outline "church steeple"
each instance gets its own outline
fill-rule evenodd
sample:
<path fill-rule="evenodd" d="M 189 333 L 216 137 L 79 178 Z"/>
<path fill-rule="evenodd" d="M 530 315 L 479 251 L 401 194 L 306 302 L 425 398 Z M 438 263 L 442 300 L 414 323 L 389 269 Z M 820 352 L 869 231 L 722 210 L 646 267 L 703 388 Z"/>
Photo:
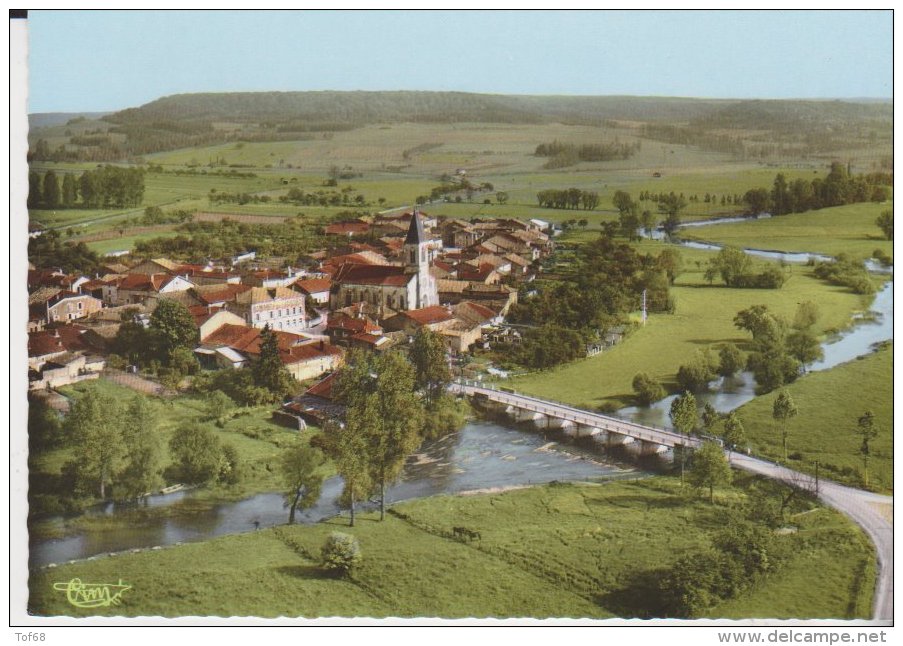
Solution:
<path fill-rule="evenodd" d="M 408 272 L 416 275 L 415 292 L 410 300 L 412 310 L 438 304 L 438 294 L 435 282 L 430 273 L 429 266 L 429 244 L 420 215 L 415 209 L 411 216 L 409 228 L 404 243 L 403 251 L 405 264 Z"/>
<path fill-rule="evenodd" d="M 405 245 L 419 245 L 427 241 L 424 231 L 422 222 L 416 209 L 412 213 L 410 224 L 405 241 Z"/>

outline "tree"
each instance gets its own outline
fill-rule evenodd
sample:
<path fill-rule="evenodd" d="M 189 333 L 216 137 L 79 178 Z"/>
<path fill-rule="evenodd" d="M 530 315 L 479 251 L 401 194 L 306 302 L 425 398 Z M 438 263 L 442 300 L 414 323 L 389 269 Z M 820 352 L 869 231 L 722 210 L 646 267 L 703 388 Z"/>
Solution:
<path fill-rule="evenodd" d="M 781 390 L 775 400 L 773 406 L 772 416 L 775 421 L 781 424 L 783 455 L 784 460 L 787 461 L 787 442 L 788 436 L 787 421 L 798 414 L 798 409 L 789 393 L 785 390 Z"/>
<path fill-rule="evenodd" d="M 701 415 L 701 419 L 703 427 L 707 432 L 710 432 L 721 417 L 720 415 L 711 403 L 706 402 Z"/>
<path fill-rule="evenodd" d="M 204 405 L 207 419 L 215 421 L 221 420 L 235 407 L 235 402 L 225 393 L 221 390 L 215 389 L 210 392 L 206 395 Z"/>
<path fill-rule="evenodd" d="M 197 424 L 190 424 L 176 429 L 169 443 L 170 452 L 175 461 L 179 471 L 179 476 L 186 482 L 192 484 L 200 484 L 210 482 L 216 479 L 220 474 L 223 458 L 222 448 L 218 439 L 211 429 Z"/>
<path fill-rule="evenodd" d="M 47 402 L 44 397 L 28 396 L 28 419 L 27 426 L 30 455 L 35 455 L 46 450 L 58 447 L 64 442 L 63 427 L 60 416 Z"/>
<path fill-rule="evenodd" d="M 823 358 L 824 352 L 814 333 L 807 329 L 796 330 L 788 335 L 786 339 L 786 349 L 789 355 L 798 361 L 804 367 Z"/>
<path fill-rule="evenodd" d="M 361 404 L 346 411 L 345 424 L 329 429 L 333 444 L 332 458 L 338 473 L 343 478 L 344 486 L 340 504 L 350 510 L 350 520 L 349 524 L 352 528 L 355 523 L 355 507 L 356 501 L 368 495 L 372 489 L 372 482 L 369 469 L 368 438 L 371 423 L 378 422 L 376 418 L 375 401 L 365 400 Z"/>
<path fill-rule="evenodd" d="M 499 204 L 504 204 L 508 202 L 509 196 L 507 192 L 500 191 L 496 193 L 496 199 Z"/>
<path fill-rule="evenodd" d="M 743 368 L 743 359 L 742 354 L 736 345 L 728 343 L 723 346 L 719 351 L 719 363 L 718 374 L 724 377 L 730 377 Z"/>
<path fill-rule="evenodd" d="M 731 411 L 725 419 L 723 437 L 726 445 L 729 451 L 729 457 L 731 452 L 738 446 L 742 445 L 746 442 L 745 431 L 741 420 L 735 411 Z"/>
<path fill-rule="evenodd" d="M 43 203 L 43 195 L 41 177 L 36 171 L 30 171 L 28 176 L 29 182 L 29 191 L 27 199 L 27 208 L 37 208 Z"/>
<path fill-rule="evenodd" d="M 864 486 L 869 487 L 869 474 L 868 467 L 870 455 L 870 441 L 877 437 L 879 430 L 874 420 L 874 415 L 872 411 L 866 411 L 863 415 L 858 418 L 856 433 L 862 438 L 859 452 L 863 460 Z"/>
<path fill-rule="evenodd" d="M 747 191 L 743 196 L 743 200 L 748 206 L 748 213 L 752 215 L 758 215 L 767 212 L 769 208 L 770 196 L 768 190 L 763 188 L 756 188 Z"/>
<path fill-rule="evenodd" d="M 817 303 L 810 301 L 806 301 L 799 304 L 793 320 L 792 327 L 797 330 L 805 330 L 811 328 L 817 321 L 819 317 L 819 309 Z"/>
<path fill-rule="evenodd" d="M 355 537 L 339 532 L 332 532 L 327 539 L 321 550 L 322 564 L 325 570 L 338 576 L 348 576 L 352 570 L 362 562 L 362 554 L 359 543 Z"/>
<path fill-rule="evenodd" d="M 729 464 L 720 445 L 716 442 L 706 440 L 701 447 L 694 452 L 689 472 L 690 483 L 697 488 L 707 487 L 710 495 L 710 502 L 714 503 L 714 487 L 730 483 L 732 479 L 732 472 Z"/>
<path fill-rule="evenodd" d="M 288 524 L 294 524 L 297 509 L 305 509 L 314 505 L 320 497 L 324 475 L 322 468 L 325 462 L 325 457 L 320 451 L 305 444 L 298 443 L 286 450 L 281 459 L 281 470 L 285 491 L 284 496 L 286 505 L 290 507 Z"/>
<path fill-rule="evenodd" d="M 671 248 L 664 248 L 656 259 L 656 263 L 659 268 L 665 271 L 671 286 L 675 283 L 677 277 L 681 274 L 683 267 L 682 258 L 680 253 L 677 249 Z"/>
<path fill-rule="evenodd" d="M 100 499 L 106 499 L 106 486 L 112 484 L 126 454 L 126 447 L 123 437 L 123 422 L 121 408 L 115 398 L 102 393 L 97 389 L 91 386 L 76 401 L 64 422 L 68 435 L 73 438 L 74 467 L 79 479 L 96 485 Z"/>
<path fill-rule="evenodd" d="M 278 340 L 275 333 L 266 324 L 261 332 L 260 337 L 260 352 L 258 357 L 251 367 L 254 383 L 271 394 L 271 401 L 279 401 L 296 390 L 297 384 L 282 362 L 278 347 Z"/>
<path fill-rule="evenodd" d="M 128 500 L 135 499 L 153 491 L 162 484 L 163 458 L 163 448 L 161 436 L 157 428 L 157 417 L 154 409 L 146 397 L 137 394 L 129 404 L 126 410 L 127 422 L 124 426 L 125 460 L 126 466 L 121 475 L 120 480 L 121 498 Z"/>
<path fill-rule="evenodd" d="M 656 217 L 652 212 L 648 210 L 644 210 L 640 217 L 641 224 L 647 235 L 651 235 L 656 225 L 657 221 Z"/>
<path fill-rule="evenodd" d="M 379 424 L 370 424 L 368 438 L 371 478 L 380 487 L 380 521 L 385 519 L 385 488 L 399 477 L 406 458 L 417 448 L 421 441 L 424 414 L 423 407 L 415 392 L 415 375 L 413 366 L 398 352 L 389 352 L 377 359 L 377 391 L 371 396 L 374 400 L 372 404 L 377 412 Z"/>
<path fill-rule="evenodd" d="M 888 240 L 893 240 L 893 210 L 886 210 L 881 213 L 876 220 L 876 224 L 882 231 Z"/>
<path fill-rule="evenodd" d="M 695 396 L 689 392 L 685 392 L 672 401 L 669 414 L 673 427 L 680 433 L 688 436 L 696 427 L 698 419 L 698 415 Z M 686 446 L 680 446 L 681 462 L 681 483 L 683 483 L 686 458 Z"/>
<path fill-rule="evenodd" d="M 77 198 L 77 181 L 72 173 L 67 173 L 63 176 L 62 187 L 62 206 L 65 208 L 74 208 Z"/>
<path fill-rule="evenodd" d="M 689 363 L 680 366 L 676 376 L 678 384 L 682 390 L 693 392 L 699 392 L 708 389 L 708 383 L 714 379 L 716 375 L 714 362 L 709 353 L 697 352 Z"/>
<path fill-rule="evenodd" d="M 646 373 L 638 373 L 633 379 L 632 385 L 633 389 L 636 394 L 637 403 L 642 406 L 648 406 L 657 401 L 665 397 L 666 393 L 660 382 L 652 378 Z"/>
<path fill-rule="evenodd" d="M 446 355 L 445 344 L 441 336 L 423 325 L 418 330 L 414 337 L 410 352 L 410 356 L 415 372 L 415 381 L 417 389 L 424 392 L 426 405 L 429 409 L 442 396 L 451 380 L 451 375 Z"/>
<path fill-rule="evenodd" d="M 717 255 L 709 260 L 709 267 L 706 272 L 706 278 L 711 279 L 716 275 L 720 275 L 725 284 L 730 287 L 743 287 L 752 272 L 752 258 L 741 249 L 727 246 L 723 248 Z"/>
<path fill-rule="evenodd" d="M 50 209 L 59 208 L 61 199 L 59 183 L 55 172 L 51 170 L 44 175 L 43 184 L 43 200 L 45 208 Z"/>
<path fill-rule="evenodd" d="M 185 305 L 179 302 L 168 299 L 160 299 L 151 315 L 150 320 L 150 329 L 158 333 L 162 345 L 161 350 L 166 361 L 176 348 L 184 347 L 192 351 L 199 339 L 199 331 L 191 314 Z"/>
<path fill-rule="evenodd" d="M 669 194 L 659 196 L 658 205 L 659 211 L 666 216 L 663 226 L 666 233 L 670 236 L 677 230 L 680 224 L 679 214 L 687 205 L 686 200 L 681 196 L 676 195 L 672 192 Z"/>

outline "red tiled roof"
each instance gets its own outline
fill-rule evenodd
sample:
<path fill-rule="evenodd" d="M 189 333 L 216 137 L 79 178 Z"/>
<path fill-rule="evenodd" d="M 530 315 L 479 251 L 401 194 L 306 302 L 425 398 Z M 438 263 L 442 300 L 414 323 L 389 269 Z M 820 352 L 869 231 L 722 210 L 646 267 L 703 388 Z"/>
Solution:
<path fill-rule="evenodd" d="M 143 291 L 152 291 L 157 292 L 170 282 L 177 277 L 167 274 L 127 274 L 119 283 L 119 289 Z"/>
<path fill-rule="evenodd" d="M 330 315 L 327 322 L 327 329 L 339 329 L 351 331 L 358 333 L 363 332 L 372 333 L 377 332 L 382 332 L 382 328 L 375 324 L 367 318 L 356 318 L 344 313 L 338 312 Z"/>
<path fill-rule="evenodd" d="M 74 352 L 87 349 L 81 337 L 85 328 L 69 325 L 63 325 L 50 329 L 29 333 L 28 342 L 28 356 L 33 357 L 64 351 Z"/>
<path fill-rule="evenodd" d="M 366 265 L 343 263 L 333 276 L 333 283 L 340 283 L 371 285 L 404 286 L 411 281 L 412 275 L 407 274 L 404 267 L 376 265 Z"/>
<path fill-rule="evenodd" d="M 324 230 L 327 235 L 350 235 L 363 234 L 369 231 L 370 225 L 364 222 L 338 222 L 326 226 Z"/>
<path fill-rule="evenodd" d="M 309 388 L 305 393 L 307 395 L 315 396 L 331 400 L 333 396 L 332 392 L 332 388 L 335 382 L 338 372 L 334 372 L 332 373 Z"/>
<path fill-rule="evenodd" d="M 419 325 L 428 325 L 450 320 L 454 316 L 444 307 L 439 305 L 403 312 L 404 315 L 412 320 Z"/>
<path fill-rule="evenodd" d="M 286 351 L 279 354 L 284 364 L 296 363 L 313 360 L 326 356 L 332 356 L 341 355 L 342 351 L 337 347 L 330 344 L 312 343 L 291 347 Z"/>
<path fill-rule="evenodd" d="M 251 285 L 237 284 L 227 284 L 213 289 L 195 290 L 198 299 L 205 303 L 210 304 L 229 301 L 234 299 L 237 295 L 251 289 Z"/>
<path fill-rule="evenodd" d="M 307 294 L 321 293 L 319 292 L 329 291 L 331 284 L 330 278 L 313 278 L 311 279 L 299 279 L 294 285 Z"/>
<path fill-rule="evenodd" d="M 217 345 L 230 347 L 238 351 L 255 355 L 260 353 L 260 336 L 262 329 L 232 324 L 225 324 L 213 331 L 202 343 L 209 346 Z M 277 340 L 277 346 L 280 351 L 287 351 L 306 337 L 282 331 L 274 330 Z"/>

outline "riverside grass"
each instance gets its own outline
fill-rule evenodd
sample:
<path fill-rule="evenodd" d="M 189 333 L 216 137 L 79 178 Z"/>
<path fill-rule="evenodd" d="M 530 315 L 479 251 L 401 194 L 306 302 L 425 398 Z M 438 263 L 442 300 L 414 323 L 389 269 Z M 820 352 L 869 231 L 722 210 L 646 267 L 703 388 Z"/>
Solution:
<path fill-rule="evenodd" d="M 880 213 L 888 210 L 893 211 L 893 201 L 885 203 L 861 203 L 822 209 L 804 213 L 790 214 L 740 223 L 722 224 L 683 230 L 679 233 L 682 238 L 714 242 L 720 244 L 751 248 L 791 252 L 806 252 L 833 255 L 845 253 L 859 259 L 871 257 L 874 250 L 879 249 L 887 255 L 893 256 L 893 242 L 887 240 L 875 222 Z"/>
<path fill-rule="evenodd" d="M 828 370 L 805 375 L 786 388 L 800 412 L 788 421 L 788 453 L 791 457 L 789 467 L 814 474 L 816 460 L 819 464 L 821 476 L 861 488 L 864 484 L 862 477 L 861 437 L 857 432 L 857 419 L 867 410 L 873 411 L 880 434 L 870 442 L 869 478 L 871 487 L 883 493 L 893 493 L 893 345 L 887 344 L 875 352 Z M 754 399 L 737 410 L 754 453 L 776 460 L 783 458 L 781 432 L 772 419 L 772 406 L 777 393 L 773 392 Z"/>
<path fill-rule="evenodd" d="M 681 488 L 675 477 L 659 476 L 632 482 L 553 484 L 506 492 L 464 496 L 439 496 L 398 504 L 383 523 L 375 513 L 361 514 L 355 528 L 347 528 L 347 519 L 339 518 L 308 526 L 285 526 L 152 551 L 101 558 L 31 572 L 29 611 L 38 615 L 319 617 L 528 617 L 601 618 L 636 616 L 643 601 L 636 587 L 636 576 L 663 570 L 680 557 L 707 547 L 720 528 L 723 509 L 745 496 L 743 488 L 717 489 L 715 506 Z M 787 519 L 798 531 L 775 535 L 776 549 L 785 556 L 782 568 L 739 597 L 707 611 L 710 617 L 835 618 L 868 617 L 875 575 L 874 557 L 863 534 L 839 513 L 817 507 Z M 319 549 L 331 531 L 351 532 L 361 542 L 363 562 L 350 579 L 327 578 L 318 565 Z M 52 585 L 76 577 L 88 582 L 123 582 L 132 586 L 118 607 L 74 609 Z M 465 543 L 452 539 L 453 526 L 465 526 L 480 533 L 482 539 Z M 811 509 L 811 503 L 803 503 L 798 512 Z"/>

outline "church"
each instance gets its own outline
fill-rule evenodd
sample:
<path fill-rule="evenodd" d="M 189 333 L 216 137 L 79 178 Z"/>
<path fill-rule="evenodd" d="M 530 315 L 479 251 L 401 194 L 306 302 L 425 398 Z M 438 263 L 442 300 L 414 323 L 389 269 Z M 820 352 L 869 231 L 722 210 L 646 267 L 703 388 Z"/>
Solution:
<path fill-rule="evenodd" d="M 390 316 L 397 312 L 422 308 L 439 304 L 436 282 L 430 272 L 430 243 L 425 234 L 421 216 L 415 211 L 412 215 L 403 248 L 404 265 L 372 265 L 349 263 L 342 264 L 332 277 L 332 287 L 330 297 L 330 309 L 334 310 L 359 303 L 364 303 L 373 307 L 379 314 L 380 319 Z"/>

